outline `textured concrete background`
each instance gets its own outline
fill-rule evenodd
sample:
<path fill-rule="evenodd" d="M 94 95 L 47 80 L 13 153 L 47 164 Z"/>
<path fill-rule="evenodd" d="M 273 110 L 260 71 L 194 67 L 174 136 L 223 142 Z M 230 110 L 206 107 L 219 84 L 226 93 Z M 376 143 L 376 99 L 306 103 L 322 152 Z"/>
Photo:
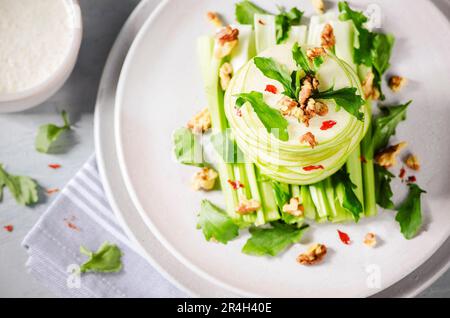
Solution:
<path fill-rule="evenodd" d="M 33 177 L 45 188 L 62 188 L 94 151 L 93 136 L 93 116 L 98 84 L 107 55 L 121 27 L 139 0 L 80 0 L 84 23 L 84 36 L 79 59 L 73 74 L 63 88 L 49 100 L 37 108 L 18 114 L 0 115 L 0 161 L 15 173 Z M 53 197 L 34 208 L 19 208 L 7 194 L 3 203 L 0 204 L 0 297 L 54 297 L 25 271 L 26 253 L 19 243 L 52 201 Z M 34 137 L 40 124 L 60 121 L 58 113 L 61 109 L 69 110 L 76 128 L 74 136 L 66 142 L 68 148 L 57 156 L 38 154 L 34 149 Z M 421 297 L 450 297 L 450 271 L 421 295 Z M 450 17 L 450 0 L 432 0 L 443 11 Z M 54 162 L 64 165 L 62 170 L 53 171 L 46 166 Z M 7 224 L 12 224 L 16 227 L 13 233 L 8 233 L 1 228 Z"/>

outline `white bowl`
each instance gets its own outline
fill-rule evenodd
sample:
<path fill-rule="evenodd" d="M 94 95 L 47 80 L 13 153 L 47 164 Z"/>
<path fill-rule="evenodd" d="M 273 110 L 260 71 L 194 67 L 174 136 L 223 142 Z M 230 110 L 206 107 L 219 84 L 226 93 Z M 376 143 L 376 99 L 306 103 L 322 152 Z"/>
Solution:
<path fill-rule="evenodd" d="M 72 8 L 74 34 L 70 50 L 58 69 L 43 82 L 26 90 L 15 93 L 0 94 L 0 113 L 17 112 L 22 111 L 37 106 L 49 98 L 61 88 L 68 78 L 73 70 L 77 59 L 81 43 L 82 35 L 82 21 L 81 12 L 78 0 L 66 0 Z"/>

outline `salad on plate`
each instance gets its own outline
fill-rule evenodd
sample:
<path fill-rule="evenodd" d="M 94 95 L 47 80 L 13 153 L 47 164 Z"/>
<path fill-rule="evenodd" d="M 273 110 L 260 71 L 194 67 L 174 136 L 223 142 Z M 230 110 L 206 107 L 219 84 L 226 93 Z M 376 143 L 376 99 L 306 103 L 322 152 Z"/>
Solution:
<path fill-rule="evenodd" d="M 397 75 L 386 78 L 395 41 L 394 36 L 379 31 L 377 11 L 369 9 L 364 12 L 351 8 L 347 2 L 339 2 L 337 11 L 326 12 L 323 1 L 312 1 L 318 14 L 307 18 L 300 8 L 279 8 L 279 12 L 269 12 L 247 0 L 236 3 L 235 24 L 225 25 L 219 13 L 209 11 L 206 16 L 216 32 L 198 38 L 198 54 L 208 106 L 194 115 L 187 125 L 174 132 L 174 152 L 179 163 L 199 167 L 192 180 L 193 189 L 199 191 L 222 191 L 225 201 L 223 207 L 206 199 L 202 201 L 198 215 L 198 225 L 207 240 L 224 244 L 238 237 L 241 231 L 249 230 L 251 236 L 241 250 L 246 254 L 260 256 L 276 256 L 292 245 L 300 242 L 310 224 L 359 222 L 363 218 L 375 218 L 381 208 L 395 214 L 399 229 L 407 240 L 419 234 L 422 223 L 421 195 L 426 192 L 420 188 L 413 173 L 421 168 L 418 157 L 408 150 L 406 142 L 390 143 L 396 127 L 406 119 L 411 102 L 393 105 L 386 101 L 384 90 L 400 91 L 408 80 Z M 301 265 L 312 265 L 321 262 L 326 256 L 327 246 L 317 242 L 296 258 Z M 402 202 L 394 204 L 391 181 L 398 177 L 410 191 Z M 376 247 L 377 233 L 368 233 L 361 241 L 369 247 Z M 337 235 L 344 244 L 350 244 L 349 234 L 338 231 Z M 400 162 L 403 166 L 398 176 L 389 170 Z"/>

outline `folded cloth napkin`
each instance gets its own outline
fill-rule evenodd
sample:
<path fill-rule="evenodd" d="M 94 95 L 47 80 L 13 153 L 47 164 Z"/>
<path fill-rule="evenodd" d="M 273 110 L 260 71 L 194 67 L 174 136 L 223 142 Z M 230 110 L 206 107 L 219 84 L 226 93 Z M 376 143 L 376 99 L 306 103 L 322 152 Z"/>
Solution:
<path fill-rule="evenodd" d="M 92 157 L 62 191 L 59 196 L 40 219 L 23 241 L 23 246 L 27 249 L 29 256 L 27 267 L 34 276 L 58 296 L 65 297 L 186 297 L 185 293 L 179 290 L 158 273 L 137 251 L 124 232 L 115 217 L 106 199 L 98 173 L 95 157 Z M 80 246 L 84 246 L 93 251 L 97 250 L 105 241 L 115 244 L 120 248 L 123 254 L 122 258 L 123 268 L 119 273 L 98 274 L 98 273 L 76 274 L 76 266 L 85 262 L 87 257 L 79 253 Z"/>

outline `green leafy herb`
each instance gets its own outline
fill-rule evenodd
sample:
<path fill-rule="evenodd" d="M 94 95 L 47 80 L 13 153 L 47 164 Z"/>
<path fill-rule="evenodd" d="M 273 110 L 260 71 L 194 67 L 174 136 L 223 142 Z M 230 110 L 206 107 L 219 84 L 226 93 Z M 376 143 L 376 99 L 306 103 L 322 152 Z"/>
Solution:
<path fill-rule="evenodd" d="M 52 124 L 48 124 L 40 126 L 35 142 L 35 147 L 38 152 L 44 153 L 48 153 L 52 145 L 58 140 L 62 133 L 71 129 L 66 110 L 61 113 L 64 122 L 64 126 L 59 126 Z"/>
<path fill-rule="evenodd" d="M 89 257 L 88 261 L 82 264 L 80 268 L 81 273 L 91 272 L 106 273 L 119 272 L 122 268 L 122 264 L 121 259 L 122 253 L 120 249 L 115 245 L 105 242 L 101 246 L 96 252 L 92 252 L 82 246 L 80 248 L 80 252 L 85 255 Z"/>
<path fill-rule="evenodd" d="M 385 209 L 394 209 L 394 204 L 392 200 L 393 194 L 391 187 L 391 180 L 396 177 L 391 173 L 384 167 L 378 165 L 374 165 L 375 188 L 376 194 L 375 192 L 376 200 L 377 204 L 381 207 Z"/>
<path fill-rule="evenodd" d="M 274 190 L 276 202 L 281 211 L 283 207 L 283 206 L 288 203 L 291 197 L 289 187 L 289 185 L 275 181 L 272 181 L 272 185 Z"/>
<path fill-rule="evenodd" d="M 269 133 L 273 134 L 276 137 L 283 141 L 289 141 L 288 126 L 288 121 L 283 117 L 279 111 L 271 107 L 265 103 L 262 93 L 254 91 L 250 93 L 245 93 L 239 94 L 236 103 L 236 107 L 241 107 L 247 102 L 251 104 L 255 112 Z"/>
<path fill-rule="evenodd" d="M 359 222 L 360 216 L 363 212 L 363 208 L 362 204 L 359 200 L 354 191 L 357 188 L 355 184 L 352 183 L 349 173 L 343 169 L 342 169 L 332 176 L 332 180 L 337 196 L 337 198 L 342 207 L 352 214 L 356 222 Z"/>
<path fill-rule="evenodd" d="M 274 59 L 270 58 L 259 57 L 255 57 L 254 62 L 257 68 L 267 77 L 274 80 L 278 81 L 284 88 L 284 94 L 294 99 L 296 98 L 295 93 L 295 88 L 292 87 L 292 80 L 291 75 L 286 68 L 282 65 L 276 62 Z"/>
<path fill-rule="evenodd" d="M 390 59 L 393 47 L 395 42 L 395 38 L 391 35 L 387 34 L 376 33 L 373 38 L 373 47 L 371 51 L 372 58 L 372 62 L 373 66 L 379 75 L 381 76 L 389 69 L 390 65 Z"/>
<path fill-rule="evenodd" d="M 361 108 L 365 103 L 364 99 L 359 95 L 357 93 L 357 89 L 352 87 L 344 88 L 335 91 L 333 87 L 328 90 L 314 94 L 313 99 L 330 99 L 334 100 L 337 106 L 343 108 L 350 114 L 356 117 L 358 120 L 363 121 L 364 119 L 364 114 L 361 110 Z"/>
<path fill-rule="evenodd" d="M 235 11 L 236 19 L 240 24 L 249 25 L 253 25 L 254 23 L 254 15 L 257 14 L 267 14 L 268 12 L 256 5 L 250 1 L 245 0 L 240 2 L 236 4 Z"/>
<path fill-rule="evenodd" d="M 289 38 L 289 34 L 290 30 L 293 25 L 299 25 L 303 16 L 304 12 L 303 12 L 298 9 L 294 7 L 291 10 L 287 12 L 282 8 L 280 15 L 279 13 L 275 18 L 276 36 L 276 40 L 277 44 L 283 43 Z"/>
<path fill-rule="evenodd" d="M 305 50 L 296 43 L 293 45 L 292 52 L 293 58 L 299 68 L 300 68 L 307 74 L 314 75 L 315 73 L 310 64 L 309 59 L 306 54 Z"/>
<path fill-rule="evenodd" d="M 425 191 L 421 189 L 418 185 L 414 184 L 409 184 L 409 194 L 405 200 L 398 209 L 398 212 L 396 216 L 396 220 L 400 225 L 402 233 L 407 240 L 412 239 L 418 232 L 422 224 L 421 196 Z"/>
<path fill-rule="evenodd" d="M 183 127 L 175 131 L 173 135 L 174 148 L 174 152 L 177 160 L 182 164 L 200 167 L 208 166 L 204 161 L 202 147 L 201 143 L 198 137 L 191 132 L 188 128 Z"/>
<path fill-rule="evenodd" d="M 403 105 L 394 106 L 381 108 L 382 113 L 373 120 L 373 135 L 372 140 L 374 153 L 375 153 L 385 148 L 388 144 L 390 139 L 395 133 L 398 124 L 406 119 L 406 113 L 408 108 L 412 101 L 410 101 Z M 373 156 L 373 152 L 370 156 L 370 160 Z"/>
<path fill-rule="evenodd" d="M 281 223 L 272 223 L 272 228 L 250 228 L 251 238 L 247 241 L 242 250 L 246 254 L 260 256 L 268 255 L 273 256 L 277 255 L 293 244 L 298 243 L 308 226 L 307 224 L 299 228 L 299 227 L 293 225 L 289 225 Z"/>
<path fill-rule="evenodd" d="M 207 200 L 203 200 L 201 204 L 201 208 L 198 217 L 198 227 L 202 229 L 204 235 L 207 241 L 213 239 L 221 243 L 226 244 L 231 240 L 237 237 L 239 233 L 239 228 L 225 212 Z"/>
<path fill-rule="evenodd" d="M 11 194 L 19 205 L 31 205 L 37 203 L 39 199 L 38 194 L 37 186 L 36 182 L 32 179 L 28 177 L 11 175 L 4 170 L 3 165 L 0 164 L 0 202 L 3 197 L 3 190 L 6 185 Z"/>

